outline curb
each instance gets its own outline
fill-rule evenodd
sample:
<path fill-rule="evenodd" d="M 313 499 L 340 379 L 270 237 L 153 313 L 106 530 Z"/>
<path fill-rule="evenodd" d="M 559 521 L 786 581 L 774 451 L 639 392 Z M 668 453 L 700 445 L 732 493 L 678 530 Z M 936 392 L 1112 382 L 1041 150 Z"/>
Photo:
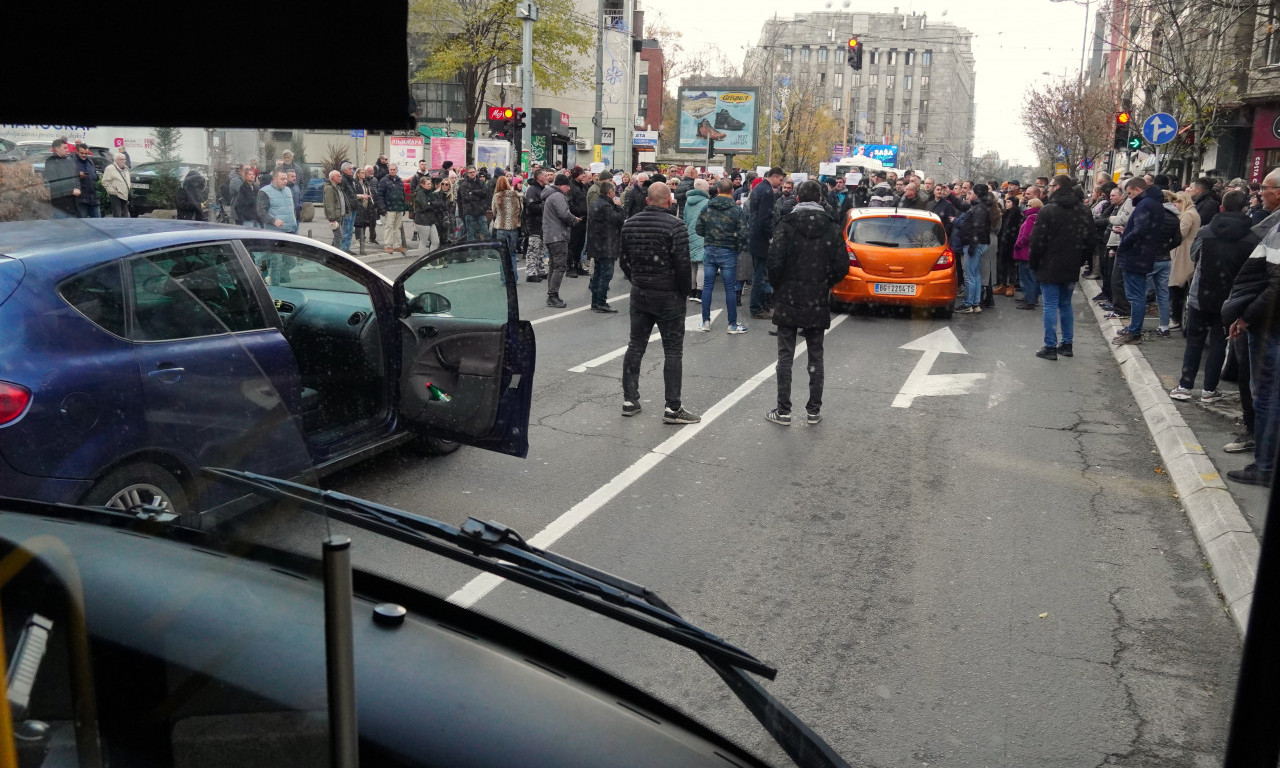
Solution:
<path fill-rule="evenodd" d="M 1125 325 L 1117 320 L 1105 318 L 1102 310 L 1094 301 L 1088 301 L 1105 342 L 1115 358 L 1141 412 L 1196 539 L 1209 564 L 1228 611 L 1243 639 L 1247 629 L 1260 549 L 1260 544 L 1214 465 L 1204 451 L 1197 437 L 1182 417 L 1140 349 L 1134 345 L 1111 345 L 1116 331 Z M 1092 285 L 1095 293 L 1101 287 L 1096 281 L 1081 281 L 1081 285 Z"/>

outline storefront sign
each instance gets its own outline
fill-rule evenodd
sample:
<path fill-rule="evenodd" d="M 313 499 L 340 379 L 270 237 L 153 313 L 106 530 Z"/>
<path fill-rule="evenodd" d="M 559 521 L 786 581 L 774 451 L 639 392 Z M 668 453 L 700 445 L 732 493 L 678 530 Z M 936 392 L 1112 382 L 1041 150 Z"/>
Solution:
<path fill-rule="evenodd" d="M 613 145 L 615 142 L 615 128 L 602 128 L 601 133 L 601 144 L 606 145 Z"/>
<path fill-rule="evenodd" d="M 635 131 L 633 134 L 633 142 L 632 146 L 638 148 L 650 148 L 656 151 L 658 144 L 658 131 Z"/>
<path fill-rule="evenodd" d="M 406 177 L 411 174 L 411 170 L 417 167 L 418 161 L 425 158 L 424 147 L 424 139 L 420 137 L 393 137 L 388 137 L 389 145 L 388 159 L 390 164 L 396 164 Z"/>

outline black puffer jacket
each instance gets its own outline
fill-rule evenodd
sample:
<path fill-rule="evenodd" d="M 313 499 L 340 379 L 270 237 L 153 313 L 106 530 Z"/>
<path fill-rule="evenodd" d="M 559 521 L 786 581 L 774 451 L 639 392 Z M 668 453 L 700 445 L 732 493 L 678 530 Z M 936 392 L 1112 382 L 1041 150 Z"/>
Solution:
<path fill-rule="evenodd" d="M 798 203 L 793 210 L 779 221 L 771 243 L 767 263 L 768 277 L 774 289 L 773 324 L 781 326 L 803 328 L 830 328 L 830 290 L 848 274 L 849 264 L 848 255 L 840 228 L 826 208 L 816 203 Z"/>
<path fill-rule="evenodd" d="M 1031 232 L 1029 256 L 1031 269 L 1035 272 L 1037 280 L 1042 283 L 1059 284 L 1074 283 L 1079 280 L 1080 266 L 1092 251 L 1096 238 L 1096 231 L 1091 211 L 1084 206 L 1080 193 L 1074 188 L 1064 188 L 1056 191 L 1042 208 Z"/>
<path fill-rule="evenodd" d="M 619 266 L 634 288 L 651 293 L 672 292 L 683 298 L 690 293 L 692 286 L 691 262 L 687 227 L 682 220 L 672 215 L 666 207 L 649 206 L 626 220 L 621 230 L 622 244 Z"/>
<path fill-rule="evenodd" d="M 610 199 L 599 195 L 590 208 L 587 226 L 587 254 L 592 259 L 618 258 L 621 247 L 621 228 L 625 219 L 621 208 Z"/>
<path fill-rule="evenodd" d="M 624 195 L 623 204 L 623 208 L 624 216 L 628 219 L 645 209 L 646 205 L 646 193 L 643 187 L 637 185 L 629 188 Z"/>
<path fill-rule="evenodd" d="M 990 245 L 991 226 L 990 215 L 975 215 L 965 216 L 961 237 L 965 246 L 980 245 Z M 978 202 L 970 206 L 980 211 L 988 209 L 993 204 L 993 200 L 989 193 L 978 198 Z"/>
<path fill-rule="evenodd" d="M 534 235 L 541 237 L 543 233 L 542 223 L 543 217 L 543 207 L 542 194 L 544 187 L 531 181 L 525 185 L 523 196 L 523 204 L 524 210 L 523 223 L 526 235 Z"/>
<path fill-rule="evenodd" d="M 1225 212 L 1218 214 L 1208 226 L 1202 227 L 1197 236 L 1199 243 L 1198 263 L 1194 283 L 1196 288 L 1195 299 L 1199 310 L 1206 313 L 1218 314 L 1230 293 L 1236 277 L 1248 257 L 1260 241 L 1257 235 L 1251 232 L 1252 222 L 1246 214 L 1239 212 Z"/>
<path fill-rule="evenodd" d="M 588 214 L 587 191 L 586 185 L 571 180 L 570 185 L 570 189 L 567 195 L 567 201 L 570 212 L 576 217 L 586 220 Z"/>
<path fill-rule="evenodd" d="M 463 216 L 479 217 L 484 215 L 490 204 L 490 195 L 484 181 L 477 177 L 473 179 L 464 177 L 457 185 L 457 199 L 459 214 Z"/>

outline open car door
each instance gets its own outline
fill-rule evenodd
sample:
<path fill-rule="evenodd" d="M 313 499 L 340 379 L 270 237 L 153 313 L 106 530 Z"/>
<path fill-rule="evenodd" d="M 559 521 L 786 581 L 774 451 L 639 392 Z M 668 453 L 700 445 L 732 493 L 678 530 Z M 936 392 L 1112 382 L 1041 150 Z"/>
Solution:
<path fill-rule="evenodd" d="M 502 243 L 474 243 L 438 250 L 414 262 L 394 282 L 394 297 L 401 338 L 400 414 L 410 427 L 436 437 L 521 457 L 527 454 L 532 380 L 535 362 L 535 343 L 531 324 L 520 320 L 513 263 Z"/>

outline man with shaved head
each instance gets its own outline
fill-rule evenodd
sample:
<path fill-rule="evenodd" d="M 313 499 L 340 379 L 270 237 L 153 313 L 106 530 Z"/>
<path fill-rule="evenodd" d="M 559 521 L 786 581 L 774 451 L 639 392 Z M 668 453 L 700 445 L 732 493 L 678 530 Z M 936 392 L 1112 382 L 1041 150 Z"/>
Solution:
<path fill-rule="evenodd" d="M 684 324 L 684 303 L 691 290 L 691 264 L 687 229 L 683 221 L 669 212 L 672 201 L 671 189 L 663 182 L 652 182 L 647 189 L 645 208 L 626 220 L 621 231 L 622 248 L 618 265 L 632 285 L 630 300 L 630 341 L 624 358 L 622 379 L 624 394 L 623 417 L 640 414 L 639 376 L 642 359 L 654 326 L 658 325 L 665 356 L 664 370 L 665 404 L 662 422 L 670 424 L 698 423 L 701 418 L 682 407 L 681 397 Z"/>

